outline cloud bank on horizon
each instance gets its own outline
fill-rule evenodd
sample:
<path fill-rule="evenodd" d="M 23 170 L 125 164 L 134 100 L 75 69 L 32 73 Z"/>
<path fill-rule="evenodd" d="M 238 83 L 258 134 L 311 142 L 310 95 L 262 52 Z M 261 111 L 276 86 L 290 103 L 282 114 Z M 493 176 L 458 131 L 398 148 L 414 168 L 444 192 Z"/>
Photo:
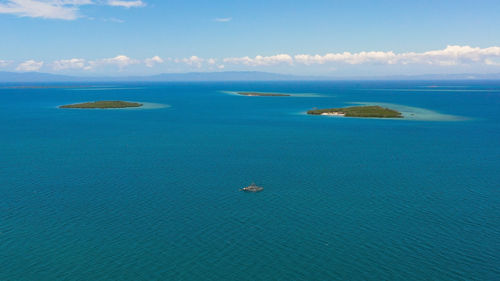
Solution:
<path fill-rule="evenodd" d="M 463 65 L 486 66 L 493 67 L 500 72 L 500 47 L 496 46 L 486 48 L 451 45 L 441 50 L 433 50 L 419 53 L 415 52 L 395 53 L 391 51 L 366 51 L 355 53 L 348 52 L 336 53 L 329 53 L 321 55 L 315 54 L 279 54 L 267 56 L 260 55 L 253 57 L 246 56 L 240 57 L 212 58 L 202 58 L 194 55 L 186 58 L 163 58 L 157 55 L 149 58 L 141 59 L 134 58 L 124 55 L 119 55 L 109 58 L 90 59 L 79 58 L 61 59 L 46 63 L 40 60 L 32 59 L 20 62 L 5 60 L 0 60 L 0 69 L 6 69 L 13 66 L 16 71 L 33 71 L 62 72 L 69 70 L 87 72 L 93 72 L 106 67 L 121 72 L 132 66 L 143 66 L 151 69 L 164 64 L 185 66 L 189 69 L 200 71 L 227 69 L 231 70 L 238 67 L 243 67 L 248 70 L 257 69 L 261 70 L 267 67 L 278 66 L 289 68 L 304 66 L 311 67 L 318 65 L 328 65 L 334 67 L 365 65 L 373 65 L 377 66 L 384 65 L 403 65 L 407 66 L 416 65 L 424 65 L 437 68 Z"/>

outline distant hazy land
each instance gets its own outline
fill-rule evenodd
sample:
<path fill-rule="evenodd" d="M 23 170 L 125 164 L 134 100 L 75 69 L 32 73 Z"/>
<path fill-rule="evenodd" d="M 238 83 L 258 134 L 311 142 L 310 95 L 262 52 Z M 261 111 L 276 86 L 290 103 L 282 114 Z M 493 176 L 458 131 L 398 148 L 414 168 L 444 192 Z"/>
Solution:
<path fill-rule="evenodd" d="M 242 71 L 208 72 L 174 73 L 167 73 L 145 76 L 74 76 L 34 72 L 4 72 L 0 71 L 0 83 L 40 83 L 63 82 L 169 82 L 212 81 L 312 81 L 357 80 L 500 80 L 500 73 L 492 74 L 439 74 L 417 75 L 381 76 L 345 76 L 341 77 L 337 76 L 312 76 L 283 74 L 254 71 Z"/>

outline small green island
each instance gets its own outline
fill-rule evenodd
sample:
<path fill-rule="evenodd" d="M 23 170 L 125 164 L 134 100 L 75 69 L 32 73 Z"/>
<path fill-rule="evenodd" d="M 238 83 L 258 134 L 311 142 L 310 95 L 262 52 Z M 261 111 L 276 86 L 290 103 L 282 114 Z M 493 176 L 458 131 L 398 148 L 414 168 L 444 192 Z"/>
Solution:
<path fill-rule="evenodd" d="M 94 102 L 89 102 L 76 104 L 64 105 L 60 106 L 60 108 L 66 108 L 87 109 L 108 109 L 123 108 L 136 107 L 140 107 L 144 104 L 134 102 L 116 101 L 96 101 Z"/>
<path fill-rule="evenodd" d="M 257 96 L 274 97 L 278 97 L 291 96 L 288 94 L 270 93 L 265 93 L 251 92 L 238 92 L 237 94 L 245 96 Z"/>
<path fill-rule="evenodd" d="M 317 109 L 307 111 L 307 114 L 316 115 L 345 116 L 343 117 L 357 117 L 380 118 L 403 118 L 401 112 L 391 109 L 375 105 L 376 106 L 357 106 L 341 108 Z"/>

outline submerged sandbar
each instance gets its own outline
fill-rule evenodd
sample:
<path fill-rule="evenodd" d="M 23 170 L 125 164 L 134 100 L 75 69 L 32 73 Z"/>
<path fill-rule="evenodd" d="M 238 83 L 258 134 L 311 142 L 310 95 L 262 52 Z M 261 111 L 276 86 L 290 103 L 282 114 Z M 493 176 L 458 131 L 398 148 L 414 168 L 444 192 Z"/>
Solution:
<path fill-rule="evenodd" d="M 281 97 L 286 96 L 291 96 L 288 94 L 272 93 L 268 93 L 250 92 L 237 92 L 237 94 L 247 96 L 267 96 L 265 97 L 273 96 L 277 96 Z"/>
<path fill-rule="evenodd" d="M 107 109 L 122 108 L 139 107 L 143 106 L 143 104 L 135 102 L 115 101 L 96 101 L 94 102 L 89 102 L 76 104 L 64 105 L 60 106 L 60 108 L 67 108 L 88 109 Z"/>
<path fill-rule="evenodd" d="M 401 112 L 388 108 L 376 105 L 371 105 L 369 106 L 357 106 L 341 108 L 317 109 L 307 111 L 307 114 L 314 115 L 329 115 L 333 116 L 354 117 L 377 118 L 404 118 Z"/>

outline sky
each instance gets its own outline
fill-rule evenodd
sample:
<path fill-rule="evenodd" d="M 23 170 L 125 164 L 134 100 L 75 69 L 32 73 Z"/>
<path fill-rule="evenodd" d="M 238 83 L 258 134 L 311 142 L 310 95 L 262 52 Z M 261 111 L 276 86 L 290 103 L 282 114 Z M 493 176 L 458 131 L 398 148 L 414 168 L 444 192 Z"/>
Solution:
<path fill-rule="evenodd" d="M 475 73 L 500 73 L 500 0 L 421 0 L 417 1 L 401 0 L 246 0 L 68 0 L 0 0 L 0 71 L 26 72 L 31 71 L 84 76 L 110 75 L 115 76 L 189 72 L 233 71 L 261 71 L 302 75 L 345 76 L 399 75 Z"/>

